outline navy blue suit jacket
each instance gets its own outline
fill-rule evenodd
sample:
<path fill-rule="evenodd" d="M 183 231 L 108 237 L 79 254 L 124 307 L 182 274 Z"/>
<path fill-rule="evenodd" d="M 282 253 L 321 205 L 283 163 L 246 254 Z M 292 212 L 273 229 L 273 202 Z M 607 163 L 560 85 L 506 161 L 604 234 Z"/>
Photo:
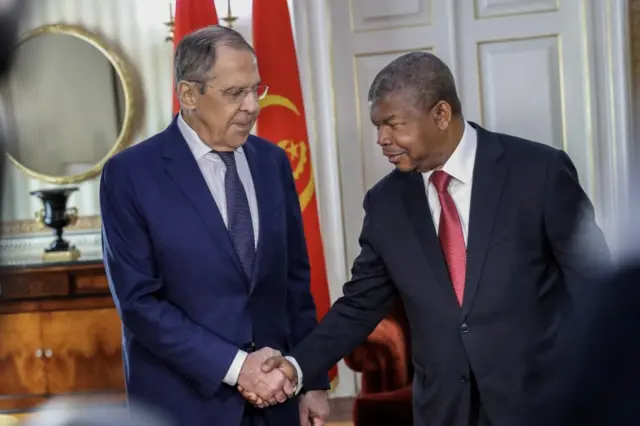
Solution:
<path fill-rule="evenodd" d="M 254 341 L 256 348 L 268 346 L 286 353 L 316 326 L 316 311 L 310 288 L 310 273 L 300 208 L 290 164 L 283 150 L 266 140 L 251 135 L 244 145 L 257 196 L 260 226 L 255 269 L 251 283 L 244 275 L 221 215 L 195 160 L 174 119 L 166 130 L 112 157 L 104 167 L 100 190 L 103 227 L 104 260 L 112 294 L 123 324 L 123 355 L 128 397 L 162 408 L 180 424 L 192 426 L 239 425 L 246 403 L 236 389 L 223 383 L 223 379 L 239 348 L 248 348 Z M 270 424 L 294 426 L 299 422 L 296 398 L 265 410 Z M 305 384 L 306 389 L 328 389 L 327 376 Z"/>

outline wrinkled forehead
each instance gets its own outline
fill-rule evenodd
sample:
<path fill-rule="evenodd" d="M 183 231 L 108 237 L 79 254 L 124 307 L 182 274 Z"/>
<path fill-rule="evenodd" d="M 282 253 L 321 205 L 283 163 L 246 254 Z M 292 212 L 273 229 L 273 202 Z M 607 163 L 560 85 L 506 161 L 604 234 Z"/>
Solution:
<path fill-rule="evenodd" d="M 211 74 L 214 81 L 219 85 L 239 87 L 248 87 L 260 83 L 260 77 L 256 58 L 252 52 L 246 49 L 240 49 L 223 45 L 217 47 L 216 58 Z"/>

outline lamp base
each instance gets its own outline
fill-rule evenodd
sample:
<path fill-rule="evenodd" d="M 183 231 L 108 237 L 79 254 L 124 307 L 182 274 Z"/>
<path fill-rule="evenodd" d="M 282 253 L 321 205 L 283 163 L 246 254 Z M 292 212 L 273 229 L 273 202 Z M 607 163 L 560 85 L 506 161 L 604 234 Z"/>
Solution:
<path fill-rule="evenodd" d="M 65 262 L 74 261 L 80 258 L 81 253 L 74 245 L 67 250 L 63 251 L 54 251 L 44 252 L 42 257 L 43 261 L 48 262 Z"/>

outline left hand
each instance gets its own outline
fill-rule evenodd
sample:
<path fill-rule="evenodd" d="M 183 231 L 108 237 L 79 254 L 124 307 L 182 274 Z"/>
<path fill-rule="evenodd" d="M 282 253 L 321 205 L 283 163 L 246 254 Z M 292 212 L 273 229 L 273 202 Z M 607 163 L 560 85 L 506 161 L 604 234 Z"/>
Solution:
<path fill-rule="evenodd" d="M 317 390 L 315 391 L 309 391 L 300 396 L 299 406 L 300 418 L 300 426 L 324 426 L 330 412 L 327 392 Z"/>

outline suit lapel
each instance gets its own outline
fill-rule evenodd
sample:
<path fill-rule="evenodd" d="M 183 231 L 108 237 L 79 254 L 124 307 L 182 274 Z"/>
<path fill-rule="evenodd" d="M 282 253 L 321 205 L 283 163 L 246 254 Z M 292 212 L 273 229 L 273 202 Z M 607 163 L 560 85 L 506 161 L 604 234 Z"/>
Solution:
<path fill-rule="evenodd" d="M 462 313 L 463 319 L 469 312 L 475 295 L 477 291 L 487 253 L 502 192 L 508 169 L 503 157 L 503 148 L 496 134 L 486 130 L 476 124 L 471 123 L 477 131 L 477 149 L 473 176 L 467 250 L 467 268 Z"/>
<path fill-rule="evenodd" d="M 406 179 L 402 197 L 404 206 L 410 222 L 420 244 L 431 267 L 439 281 L 445 284 L 451 289 L 452 287 L 451 281 L 438 237 L 436 232 L 426 194 L 426 190 L 422 174 L 418 173 L 409 173 L 404 177 Z M 458 304 L 455 300 L 455 294 L 450 290 L 446 293 L 451 295 L 451 300 Z"/>
<path fill-rule="evenodd" d="M 254 186 L 257 201 L 259 216 L 259 231 L 257 249 L 252 279 L 251 281 L 250 292 L 254 290 L 256 285 L 266 273 L 268 264 L 265 260 L 268 253 L 269 242 L 268 240 L 271 233 L 272 223 L 269 219 L 269 215 L 276 206 L 279 198 L 272 196 L 278 192 L 273 190 L 273 186 L 279 182 L 274 175 L 278 169 L 272 157 L 266 153 L 260 154 L 258 146 L 250 137 L 243 147 L 250 169 Z"/>
<path fill-rule="evenodd" d="M 228 253 L 233 263 L 240 273 L 245 275 L 219 210 L 195 159 L 181 133 L 175 118 L 166 131 L 166 142 L 163 156 L 166 160 L 166 171 L 170 177 L 177 185 L 201 216 L 216 244 L 221 244 Z"/>

